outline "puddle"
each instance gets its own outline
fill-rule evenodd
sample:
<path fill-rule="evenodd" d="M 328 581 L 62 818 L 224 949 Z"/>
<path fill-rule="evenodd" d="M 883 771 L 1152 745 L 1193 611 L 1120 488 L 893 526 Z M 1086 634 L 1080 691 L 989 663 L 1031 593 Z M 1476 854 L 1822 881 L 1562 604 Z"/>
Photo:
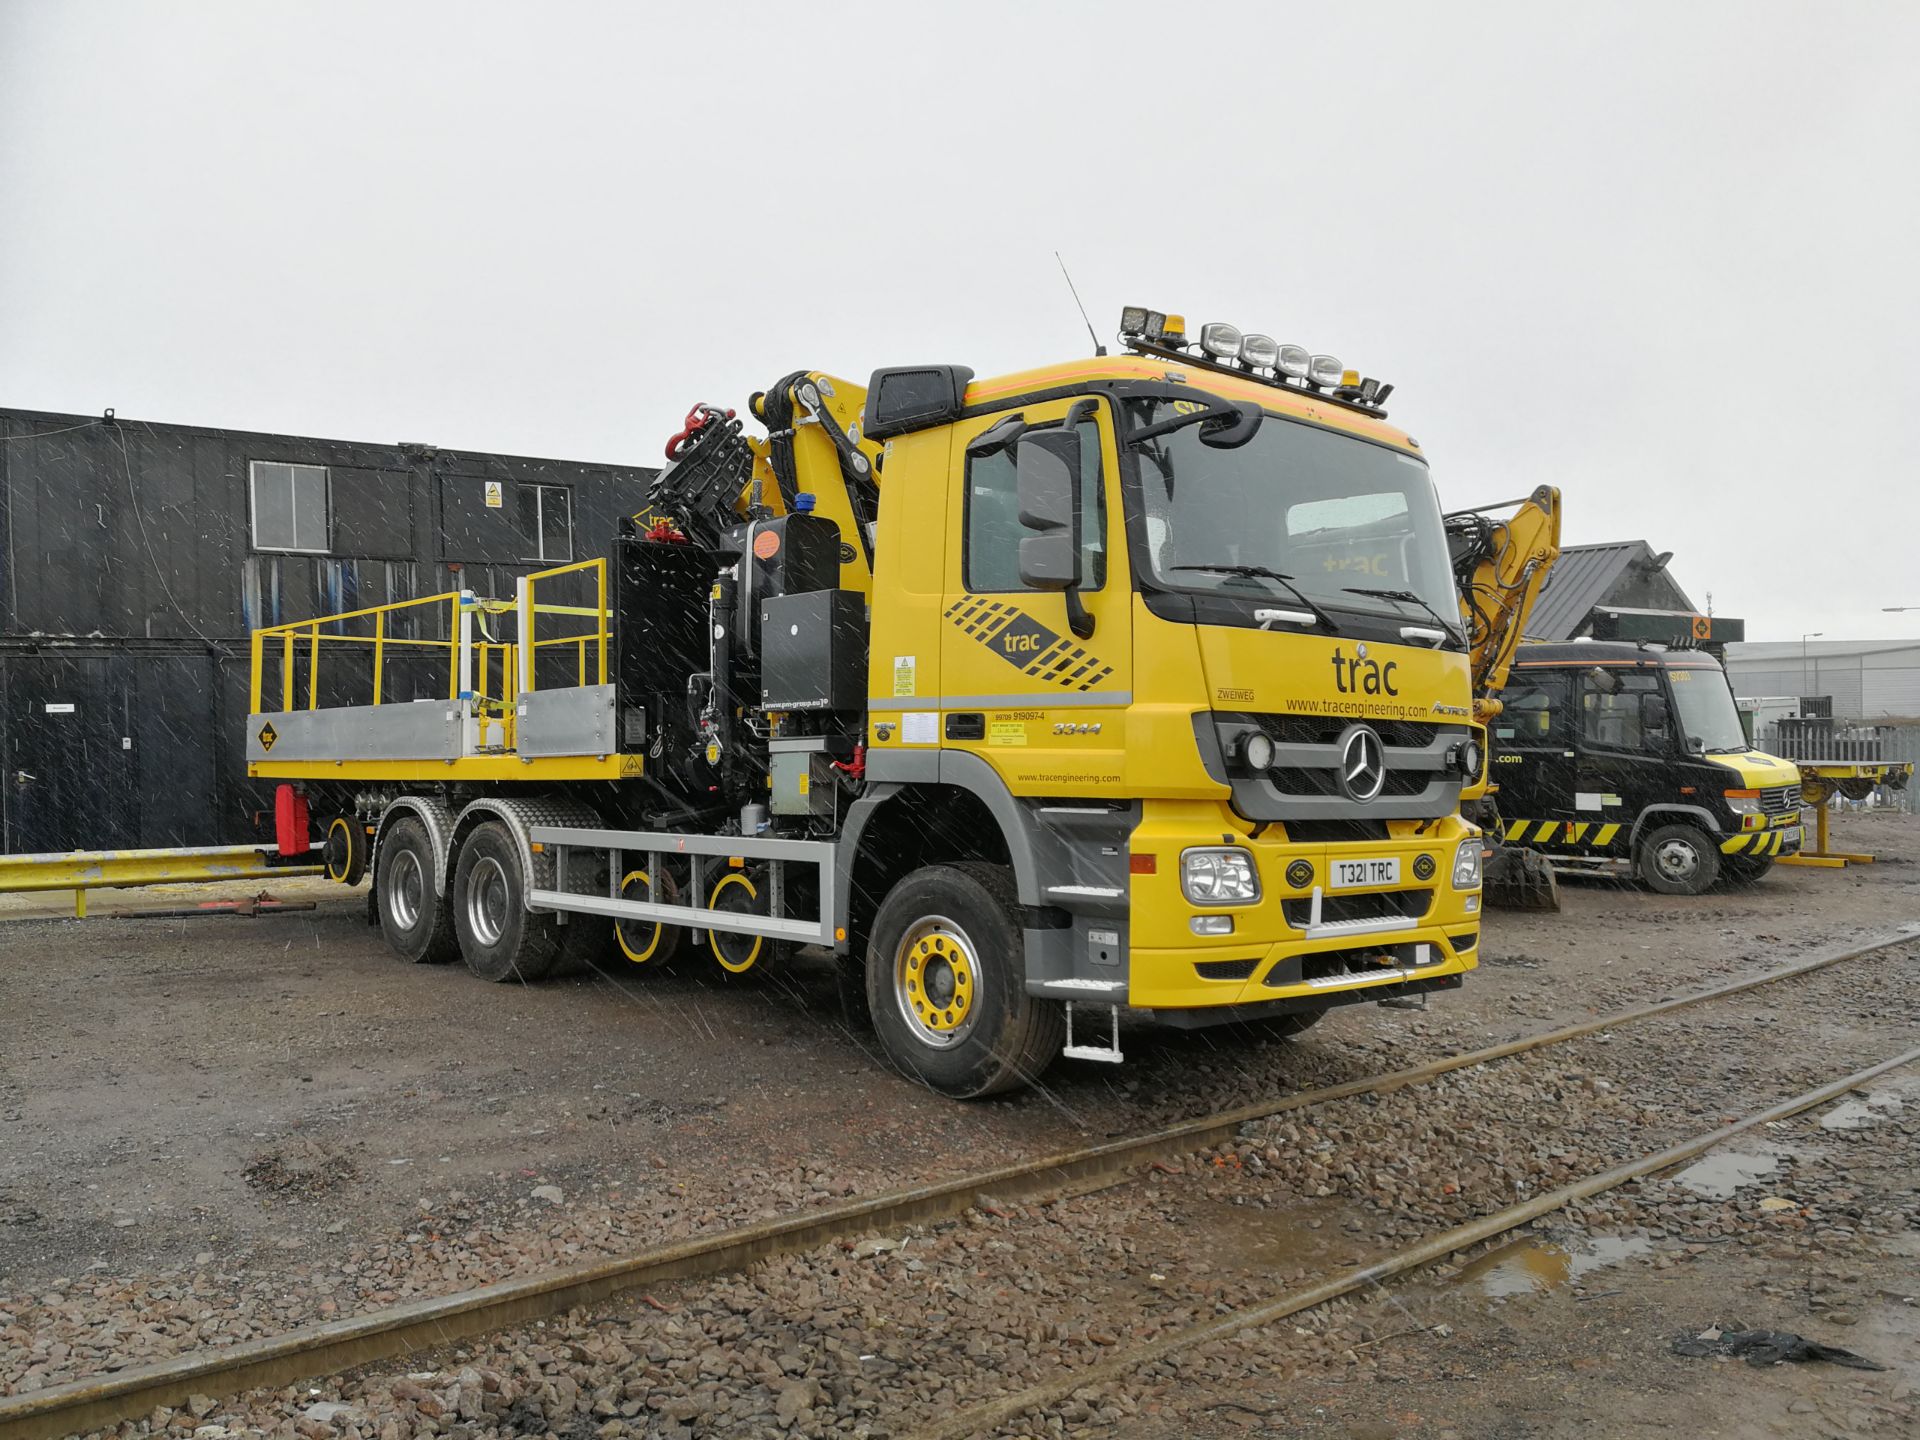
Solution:
<path fill-rule="evenodd" d="M 1364 1258 L 1362 1248 L 1338 1223 L 1348 1217 L 1336 1202 L 1310 1201 L 1280 1209 L 1220 1204 L 1203 1207 L 1196 1218 L 1210 1233 L 1209 1257 L 1219 1264 L 1239 1270 L 1267 1273 L 1353 1264 Z"/>
<path fill-rule="evenodd" d="M 1890 1114 L 1903 1108 L 1902 1097 L 1889 1091 L 1868 1092 L 1863 1098 L 1848 1099 L 1833 1107 L 1821 1116 L 1819 1123 L 1824 1130 L 1859 1130 L 1878 1123 Z"/>
<path fill-rule="evenodd" d="M 1677 1183 L 1707 1198 L 1730 1199 L 1740 1189 L 1778 1170 L 1780 1162 L 1776 1155 L 1732 1152 L 1716 1152 L 1708 1155 L 1679 1171 L 1674 1177 Z"/>
<path fill-rule="evenodd" d="M 1522 1240 L 1490 1252 L 1464 1266 L 1452 1282 L 1457 1285 L 1476 1285 L 1486 1296 L 1498 1298 L 1545 1294 L 1570 1284 L 1595 1270 L 1614 1265 L 1652 1250 L 1652 1241 L 1643 1237 L 1617 1236 L 1593 1236 L 1583 1240 L 1577 1249 L 1544 1241 Z"/>

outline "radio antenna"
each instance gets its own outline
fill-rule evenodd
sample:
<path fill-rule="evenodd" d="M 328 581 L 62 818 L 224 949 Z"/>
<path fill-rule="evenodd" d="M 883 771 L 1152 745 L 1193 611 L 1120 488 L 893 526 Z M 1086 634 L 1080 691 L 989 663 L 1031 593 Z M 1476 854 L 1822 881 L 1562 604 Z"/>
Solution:
<path fill-rule="evenodd" d="M 1096 357 L 1106 357 L 1107 349 L 1100 343 L 1075 286 L 1061 256 L 1056 249 L 1055 256 L 1071 294 L 1094 343 Z"/>

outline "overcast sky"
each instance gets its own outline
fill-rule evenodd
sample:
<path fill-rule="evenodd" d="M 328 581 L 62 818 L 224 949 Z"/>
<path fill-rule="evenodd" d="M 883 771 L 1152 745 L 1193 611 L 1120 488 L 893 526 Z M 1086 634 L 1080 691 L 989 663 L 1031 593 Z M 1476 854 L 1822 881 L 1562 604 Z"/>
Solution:
<path fill-rule="evenodd" d="M 1570 542 L 1649 538 L 1697 602 L 1749 619 L 1753 638 L 1920 635 L 1920 617 L 1880 611 L 1920 601 L 1920 515 L 1909 426 L 1920 390 L 1919 4 L 1351 6 L 983 3 L 961 5 L 157 4 L 0 0 L 0 405 L 348 438 L 650 464 L 692 400 L 731 403 L 802 365 L 862 378 L 877 364 L 959 361 L 985 375 L 1084 354 L 1090 346 L 1052 256 L 1063 251 L 1103 339 L 1126 302 L 1230 321 L 1329 352 L 1398 385 L 1391 411 L 1428 450 L 1448 507 L 1562 487 Z"/>

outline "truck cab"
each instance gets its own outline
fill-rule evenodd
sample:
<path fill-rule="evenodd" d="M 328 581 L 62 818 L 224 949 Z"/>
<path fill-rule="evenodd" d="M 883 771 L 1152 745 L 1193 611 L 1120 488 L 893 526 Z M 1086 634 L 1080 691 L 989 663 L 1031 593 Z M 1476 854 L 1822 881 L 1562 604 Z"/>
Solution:
<path fill-rule="evenodd" d="M 1505 842 L 1544 852 L 1565 869 L 1627 869 L 1651 888 L 1669 894 L 1700 895 L 1722 878 L 1750 882 L 1763 876 L 1776 858 L 1797 853 L 1802 843 L 1800 774 L 1793 762 L 1755 750 L 1746 737 L 1723 666 L 1708 652 L 1622 642 L 1577 641 L 1521 646 L 1493 725 L 1492 767 Z"/>

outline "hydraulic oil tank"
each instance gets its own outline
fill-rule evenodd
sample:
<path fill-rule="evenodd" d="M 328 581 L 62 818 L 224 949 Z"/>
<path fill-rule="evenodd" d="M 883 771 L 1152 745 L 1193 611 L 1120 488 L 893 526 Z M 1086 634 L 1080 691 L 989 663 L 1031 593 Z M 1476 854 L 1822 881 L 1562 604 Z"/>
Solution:
<path fill-rule="evenodd" d="M 778 597 L 837 589 L 841 563 L 839 525 L 806 509 L 785 516 L 751 522 L 738 528 L 741 550 L 741 594 L 738 612 L 739 642 L 750 656 L 760 654 L 760 618 L 764 602 Z"/>

